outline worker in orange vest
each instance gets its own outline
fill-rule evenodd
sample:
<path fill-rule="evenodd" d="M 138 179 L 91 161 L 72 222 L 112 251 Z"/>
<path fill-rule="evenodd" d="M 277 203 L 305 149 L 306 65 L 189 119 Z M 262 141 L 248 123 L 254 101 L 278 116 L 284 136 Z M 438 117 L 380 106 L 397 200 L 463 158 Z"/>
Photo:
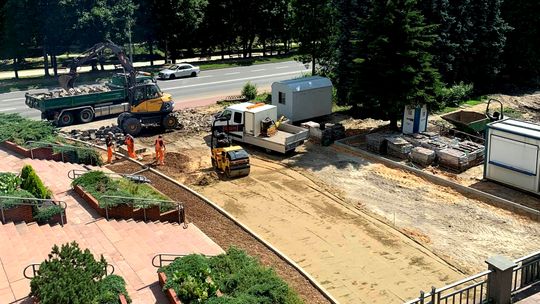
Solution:
<path fill-rule="evenodd" d="M 127 134 L 125 139 L 125 143 L 127 147 L 128 155 L 129 157 L 134 159 L 137 158 L 136 153 L 135 155 L 134 138 L 129 134 Z"/>
<path fill-rule="evenodd" d="M 164 165 L 164 158 L 165 150 L 166 150 L 162 135 L 159 135 L 157 139 L 155 141 L 156 162 L 157 165 Z"/>
<path fill-rule="evenodd" d="M 114 144 L 113 135 L 110 131 L 107 135 L 106 139 L 107 155 L 107 163 L 112 163 L 112 159 L 114 148 Z"/>

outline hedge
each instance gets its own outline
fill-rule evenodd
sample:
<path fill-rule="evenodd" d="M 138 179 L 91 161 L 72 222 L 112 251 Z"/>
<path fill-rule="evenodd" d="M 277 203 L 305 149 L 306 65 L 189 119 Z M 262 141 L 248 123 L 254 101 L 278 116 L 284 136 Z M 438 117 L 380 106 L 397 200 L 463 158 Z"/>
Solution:
<path fill-rule="evenodd" d="M 0 141 L 4 141 L 8 140 L 20 145 L 22 145 L 28 141 L 53 141 L 56 137 L 56 129 L 51 123 L 43 121 L 37 121 L 21 117 L 19 114 L 10 114 L 0 113 Z"/>

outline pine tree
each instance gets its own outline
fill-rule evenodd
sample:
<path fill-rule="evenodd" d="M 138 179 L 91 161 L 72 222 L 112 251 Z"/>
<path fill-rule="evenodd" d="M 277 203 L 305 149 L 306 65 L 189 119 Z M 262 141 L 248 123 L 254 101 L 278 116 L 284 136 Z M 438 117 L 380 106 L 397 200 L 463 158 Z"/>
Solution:
<path fill-rule="evenodd" d="M 368 17 L 363 25 L 364 30 L 360 40 L 356 45 L 359 56 L 355 60 L 356 65 L 355 73 L 356 77 L 351 92 L 351 103 L 367 115 L 376 118 L 389 119 L 393 128 L 397 128 L 397 121 L 401 116 L 406 105 L 418 105 L 425 104 L 436 107 L 435 92 L 440 85 L 439 74 L 432 65 L 433 56 L 429 51 L 436 38 L 433 34 L 434 26 L 426 25 L 419 9 L 417 0 L 389 0 L 387 1 L 374 1 Z"/>

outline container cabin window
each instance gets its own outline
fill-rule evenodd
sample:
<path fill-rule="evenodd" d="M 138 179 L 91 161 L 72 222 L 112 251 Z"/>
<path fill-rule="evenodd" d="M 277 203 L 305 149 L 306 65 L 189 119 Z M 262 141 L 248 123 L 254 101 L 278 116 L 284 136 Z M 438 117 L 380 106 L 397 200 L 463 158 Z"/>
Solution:
<path fill-rule="evenodd" d="M 279 98 L 278 102 L 281 104 L 285 104 L 286 102 L 286 94 L 282 92 L 278 92 L 278 100 Z"/>
<path fill-rule="evenodd" d="M 242 121 L 242 113 L 238 112 L 235 112 L 234 115 L 233 119 L 234 123 L 236 123 L 240 124 Z"/>

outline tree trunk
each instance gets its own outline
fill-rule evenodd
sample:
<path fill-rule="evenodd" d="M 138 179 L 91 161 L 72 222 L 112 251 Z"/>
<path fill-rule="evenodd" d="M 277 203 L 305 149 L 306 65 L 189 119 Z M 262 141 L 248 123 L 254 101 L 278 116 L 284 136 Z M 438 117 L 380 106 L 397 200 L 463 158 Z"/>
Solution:
<path fill-rule="evenodd" d="M 263 39 L 262 45 L 263 47 L 262 52 L 262 56 L 265 57 L 266 57 L 266 39 Z M 272 55 L 270 52 L 270 56 Z"/>
<path fill-rule="evenodd" d="M 49 61 L 46 46 L 45 41 L 44 39 L 43 50 L 44 68 L 44 72 L 46 77 L 50 76 L 49 69 Z"/>
<path fill-rule="evenodd" d="M 316 62 L 315 55 L 312 54 L 312 76 L 315 76 L 316 74 L 315 64 Z"/>
<path fill-rule="evenodd" d="M 391 118 L 390 119 L 390 129 L 396 131 L 400 130 L 399 129 L 398 126 L 397 122 L 398 124 L 398 119 L 394 117 L 393 117 Z"/>
<path fill-rule="evenodd" d="M 168 47 L 168 43 L 166 39 L 165 44 L 165 50 L 164 54 L 165 58 L 165 64 L 169 63 L 168 62 L 169 54 Z"/>
<path fill-rule="evenodd" d="M 17 79 L 19 79 L 18 66 L 19 62 L 18 64 L 18 58 L 15 56 L 13 60 L 13 66 L 16 80 Z"/>
<path fill-rule="evenodd" d="M 221 59 L 224 60 L 225 58 L 224 44 L 221 44 Z"/>
<path fill-rule="evenodd" d="M 58 76 L 58 71 L 57 58 L 56 54 L 52 54 L 51 57 L 51 61 L 53 68 L 55 78 L 56 77 Z"/>
<path fill-rule="evenodd" d="M 149 43 L 150 58 L 150 62 L 152 67 L 154 66 L 154 55 L 153 42 L 151 39 Z"/>

